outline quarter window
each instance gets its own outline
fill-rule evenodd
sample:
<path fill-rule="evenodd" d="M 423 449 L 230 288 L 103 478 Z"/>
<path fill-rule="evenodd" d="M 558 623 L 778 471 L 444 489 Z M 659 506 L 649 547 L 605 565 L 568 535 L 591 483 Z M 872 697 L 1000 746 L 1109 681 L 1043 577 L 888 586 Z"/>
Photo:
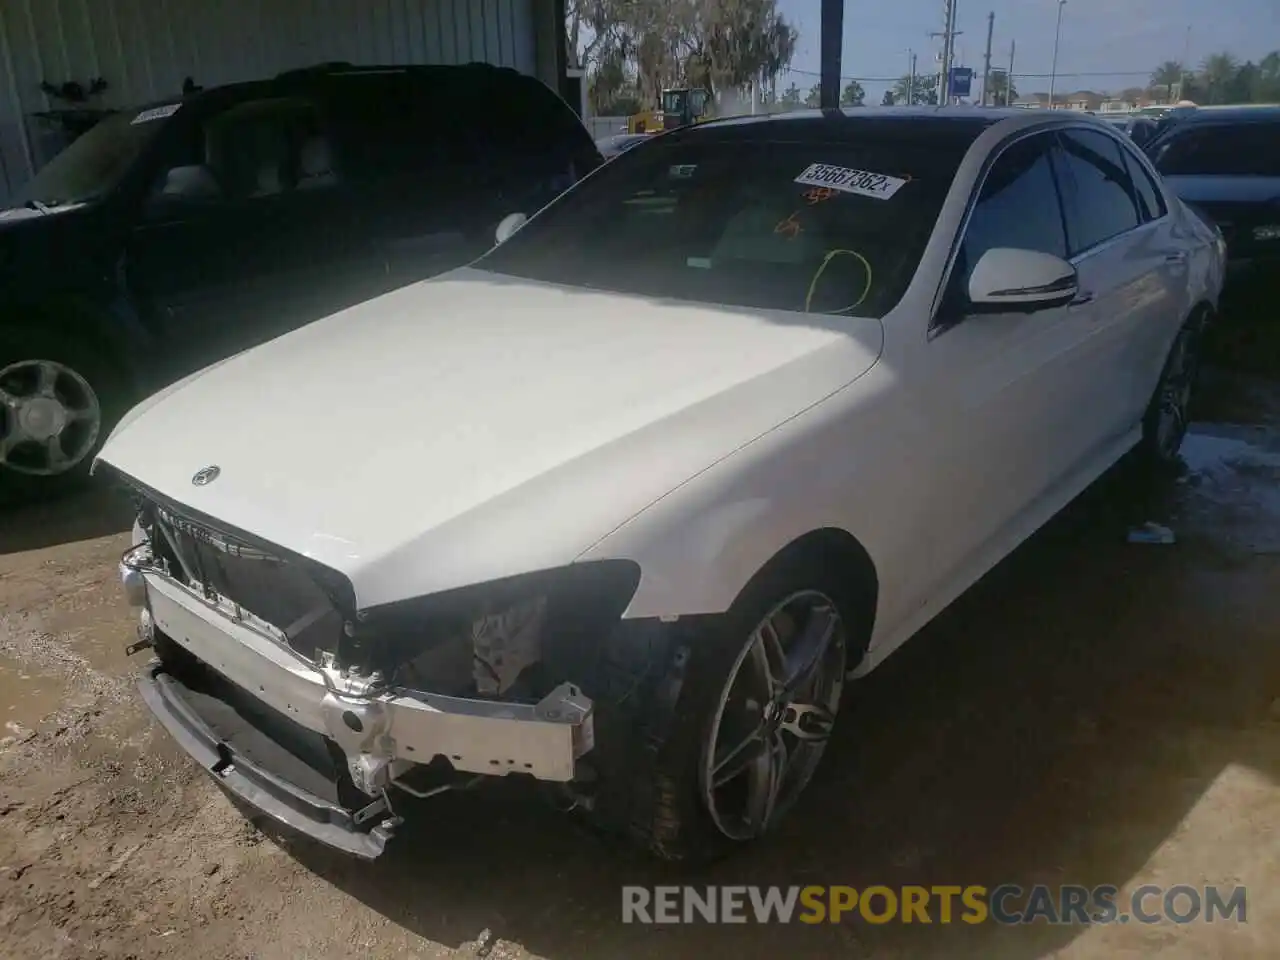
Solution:
<path fill-rule="evenodd" d="M 1105 134 L 1082 130 L 1068 130 L 1061 134 L 1065 172 L 1065 204 L 1070 252 L 1074 256 L 1138 226 L 1140 222 L 1134 195 L 1134 186 L 1122 157 L 1119 144 Z"/>

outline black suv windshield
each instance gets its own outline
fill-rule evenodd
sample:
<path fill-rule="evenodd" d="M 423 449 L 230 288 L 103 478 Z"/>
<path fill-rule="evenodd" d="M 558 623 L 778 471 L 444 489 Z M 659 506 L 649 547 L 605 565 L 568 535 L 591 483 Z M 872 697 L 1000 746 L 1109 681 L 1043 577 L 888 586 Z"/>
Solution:
<path fill-rule="evenodd" d="M 131 111 L 113 115 L 101 121 L 77 139 L 42 168 L 33 179 L 20 190 L 13 203 L 18 206 L 33 202 L 53 207 L 90 201 L 103 196 L 120 181 L 162 125 L 163 118 L 145 119 L 151 113 L 165 113 L 168 108 L 146 113 Z"/>
<path fill-rule="evenodd" d="M 1167 176 L 1280 176 L 1280 121 L 1231 124 L 1217 123 L 1190 123 L 1180 128 L 1175 127 L 1152 148 L 1153 159 L 1158 171 Z"/>
<path fill-rule="evenodd" d="M 969 141 L 884 135 L 833 142 L 787 142 L 696 137 L 665 144 L 660 138 L 641 150 L 628 151 L 556 201 L 474 266 L 503 274 L 591 288 L 744 307 L 881 317 L 899 301 L 912 277 Z"/>

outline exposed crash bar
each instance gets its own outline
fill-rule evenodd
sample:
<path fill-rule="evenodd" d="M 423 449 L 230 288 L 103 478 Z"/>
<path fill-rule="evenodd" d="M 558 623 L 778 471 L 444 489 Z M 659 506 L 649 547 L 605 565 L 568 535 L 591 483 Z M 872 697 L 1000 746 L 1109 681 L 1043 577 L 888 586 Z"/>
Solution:
<path fill-rule="evenodd" d="M 575 761 L 593 746 L 592 702 L 570 683 L 562 684 L 536 704 L 460 698 L 403 689 L 368 694 L 360 680 L 341 676 L 337 671 L 311 664 L 244 618 L 236 618 L 160 571 L 143 572 L 154 627 L 235 684 L 305 728 L 332 738 L 345 751 L 356 786 L 373 793 L 411 765 L 428 763 L 436 756 L 444 756 L 457 771 L 494 775 L 521 772 L 546 781 L 567 782 L 574 777 Z"/>

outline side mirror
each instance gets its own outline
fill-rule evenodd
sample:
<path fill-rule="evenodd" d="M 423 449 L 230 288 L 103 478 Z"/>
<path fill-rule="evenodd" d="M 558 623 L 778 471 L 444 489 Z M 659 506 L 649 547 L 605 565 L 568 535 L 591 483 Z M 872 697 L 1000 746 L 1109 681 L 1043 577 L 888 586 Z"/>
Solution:
<path fill-rule="evenodd" d="M 215 176 L 208 167 L 199 164 L 170 168 L 151 198 L 153 204 L 167 206 L 171 204 L 206 203 L 216 202 L 223 199 L 223 191 Z"/>
<path fill-rule="evenodd" d="M 975 265 L 969 280 L 968 297 L 973 308 L 980 312 L 1032 312 L 1066 305 L 1076 298 L 1078 291 L 1078 278 L 1075 268 L 1068 262 L 1054 255 L 1030 250 L 1010 248 L 993 248 L 984 253 Z"/>
<path fill-rule="evenodd" d="M 528 219 L 527 214 L 516 212 L 508 215 L 501 220 L 495 229 L 496 244 L 501 244 L 510 238 Z"/>

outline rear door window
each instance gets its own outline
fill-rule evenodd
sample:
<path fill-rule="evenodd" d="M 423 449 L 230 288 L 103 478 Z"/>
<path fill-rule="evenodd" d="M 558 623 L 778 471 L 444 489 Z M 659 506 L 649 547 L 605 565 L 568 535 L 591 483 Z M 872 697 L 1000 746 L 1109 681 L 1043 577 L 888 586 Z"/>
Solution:
<path fill-rule="evenodd" d="M 1144 222 L 1158 219 L 1167 213 L 1167 208 L 1162 194 L 1156 183 L 1145 167 L 1129 149 L 1122 149 L 1122 153 L 1133 184 L 1139 211 Z"/>
<path fill-rule="evenodd" d="M 1092 131 L 1072 129 L 1059 134 L 1065 173 L 1063 180 L 1069 251 L 1072 256 L 1085 252 L 1106 241 L 1138 226 L 1140 222 L 1132 180 L 1120 152 L 1119 144 L 1105 134 Z"/>
<path fill-rule="evenodd" d="M 359 182 L 420 181 L 439 167 L 444 157 L 443 142 L 449 129 L 429 98 L 415 93 L 406 74 L 394 73 L 344 76 L 334 83 L 331 93 L 336 124 L 340 132 L 345 165 L 352 179 Z"/>

